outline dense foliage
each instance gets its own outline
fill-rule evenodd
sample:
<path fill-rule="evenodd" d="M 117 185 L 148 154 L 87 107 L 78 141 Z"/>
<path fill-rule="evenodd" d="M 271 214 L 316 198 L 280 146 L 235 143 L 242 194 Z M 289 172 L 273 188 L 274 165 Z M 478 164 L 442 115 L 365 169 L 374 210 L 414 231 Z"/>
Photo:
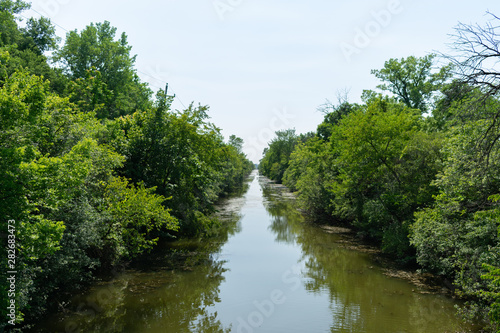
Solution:
<path fill-rule="evenodd" d="M 106 271 L 123 261 L 132 259 L 154 247 L 160 238 L 167 239 L 181 235 L 205 235 L 218 225 L 210 216 L 216 200 L 241 186 L 245 176 L 254 167 L 241 151 L 242 140 L 234 136 L 226 143 L 218 128 L 208 121 L 207 107 L 190 105 L 185 111 L 171 111 L 172 98 L 160 90 L 153 101 L 148 85 L 139 81 L 125 34 L 115 41 L 115 30 L 108 22 L 90 25 L 80 33 L 73 31 L 68 34 L 64 46 L 53 54 L 59 65 L 51 68 L 45 52 L 56 48 L 57 42 L 52 25 L 48 19 L 29 20 L 25 28 L 19 28 L 16 15 L 29 6 L 21 1 L 0 0 L 0 214 L 4 249 L 15 240 L 16 259 L 8 270 L 7 257 L 2 255 L 1 280 L 6 281 L 7 270 L 18 271 L 15 297 L 8 296 L 6 287 L 0 289 L 1 303 L 5 305 L 10 298 L 16 302 L 15 324 L 42 314 L 49 300 L 84 286 L 100 271 Z M 0 317 L 7 318 L 7 307 L 1 306 Z M 15 226 L 16 232 L 8 233 L 8 220 Z"/>
<path fill-rule="evenodd" d="M 463 317 L 489 320 L 490 331 L 500 332 L 500 85 L 498 68 L 483 67 L 500 60 L 498 18 L 492 16 L 496 23 L 484 27 L 459 25 L 456 44 L 460 52 L 456 57 L 448 56 L 452 64 L 439 68 L 434 68 L 435 56 L 389 59 L 382 69 L 371 72 L 384 83 L 377 87 L 392 94 L 388 97 L 367 89 L 362 95 L 363 104 L 353 104 L 343 101 L 337 106 L 329 105 L 323 123 L 319 125 L 315 136 L 300 141 L 294 131 L 280 131 L 265 151 L 259 170 L 269 178 L 285 184 L 296 192 L 303 208 L 317 221 L 348 225 L 360 235 L 378 243 L 384 251 L 406 264 L 417 264 L 423 269 L 442 276 L 454 282 L 457 293 L 469 301 L 460 311 Z"/>

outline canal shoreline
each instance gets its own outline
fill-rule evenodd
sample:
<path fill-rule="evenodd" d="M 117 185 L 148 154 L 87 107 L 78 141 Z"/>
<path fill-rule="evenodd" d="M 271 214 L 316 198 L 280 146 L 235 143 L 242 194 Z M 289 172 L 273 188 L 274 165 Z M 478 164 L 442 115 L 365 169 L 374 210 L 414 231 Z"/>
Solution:
<path fill-rule="evenodd" d="M 381 266 L 384 275 L 395 278 L 406 280 L 419 287 L 414 291 L 423 294 L 441 294 L 454 298 L 458 298 L 455 293 L 456 289 L 451 282 L 431 273 L 418 271 L 419 269 L 404 267 L 385 253 L 379 248 L 357 237 L 354 231 L 350 229 L 342 227 L 337 227 L 325 224 L 314 224 L 314 222 L 307 222 L 319 228 L 324 232 L 338 235 L 342 238 L 336 243 L 345 248 L 369 254 L 375 262 Z"/>
<path fill-rule="evenodd" d="M 403 279 L 412 283 L 416 287 L 413 292 L 423 294 L 438 294 L 450 297 L 454 299 L 460 299 L 456 293 L 456 287 L 449 280 L 428 272 L 423 272 L 416 268 L 409 268 L 402 265 L 385 253 L 377 246 L 357 236 L 354 230 L 341 226 L 337 226 L 333 224 L 319 223 L 311 219 L 307 212 L 297 207 L 297 209 L 305 218 L 306 223 L 320 230 L 325 233 L 338 235 L 339 239 L 336 243 L 345 248 L 356 251 L 369 254 L 375 263 L 379 264 L 384 275 L 393 278 Z M 298 195 L 282 184 L 278 184 L 264 176 L 259 175 L 266 185 L 271 187 L 284 198 L 296 200 Z"/>
<path fill-rule="evenodd" d="M 86 332 L 120 331 L 143 333 L 178 332 L 261 332 L 265 333 L 313 331 L 317 332 L 338 331 L 342 328 L 349 328 L 351 332 L 369 332 L 380 333 L 405 331 L 414 333 L 435 332 L 480 332 L 472 325 L 462 323 L 457 319 L 450 294 L 438 289 L 433 289 L 424 274 L 413 270 L 401 270 L 376 247 L 363 241 L 351 229 L 308 221 L 296 205 L 296 196 L 287 188 L 253 173 L 250 190 L 242 196 L 221 201 L 214 215 L 220 217 L 220 230 L 209 239 L 180 239 L 170 244 L 161 244 L 140 262 L 131 262 L 124 268 L 124 272 L 107 281 L 97 282 L 86 291 L 75 297 L 67 305 L 66 310 L 55 313 L 34 328 L 33 332 L 63 332 L 68 325 Z"/>

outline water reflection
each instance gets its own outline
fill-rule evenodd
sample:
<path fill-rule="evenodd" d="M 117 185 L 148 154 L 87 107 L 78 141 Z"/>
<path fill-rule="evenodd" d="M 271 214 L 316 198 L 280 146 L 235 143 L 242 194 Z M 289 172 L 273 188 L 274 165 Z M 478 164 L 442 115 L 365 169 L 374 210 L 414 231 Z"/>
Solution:
<path fill-rule="evenodd" d="M 222 262 L 212 262 L 212 264 L 196 267 L 196 274 L 182 271 L 154 272 L 136 272 L 132 271 L 118 277 L 111 282 L 98 285 L 84 296 L 75 298 L 72 303 L 75 314 L 59 320 L 53 318 L 60 323 L 49 328 L 46 332 L 181 332 L 228 332 L 217 319 L 217 316 L 206 312 L 208 308 L 218 301 L 218 288 L 223 278 L 224 271 Z"/>
<path fill-rule="evenodd" d="M 153 253 L 143 257 L 141 261 L 125 272 L 115 273 L 111 281 L 99 283 L 82 295 L 75 296 L 65 310 L 51 316 L 32 330 L 32 332 L 75 332 L 90 333 L 137 332 L 160 333 L 170 332 L 174 333 L 189 332 L 230 332 L 231 328 L 222 325 L 216 314 L 208 310 L 219 302 L 219 285 L 224 281 L 225 261 L 219 258 L 220 249 L 230 236 L 241 231 L 241 208 L 245 203 L 245 198 L 240 195 L 222 201 L 218 214 L 223 224 L 211 241 L 189 240 L 181 240 L 171 244 L 164 244 Z"/>
<path fill-rule="evenodd" d="M 260 176 L 244 196 L 228 199 L 221 207 L 219 213 L 225 229 L 209 242 L 194 240 L 179 241 L 143 258 L 142 263 L 106 282 L 95 285 L 89 292 L 75 298 L 65 311 L 54 315 L 32 332 L 146 332 L 150 333 L 215 332 L 253 333 L 262 332 L 371 332 L 467 332 L 469 327 L 461 327 L 455 317 L 452 300 L 436 295 L 428 294 L 405 281 L 385 276 L 369 255 L 345 248 L 339 243 L 341 236 L 327 233 L 305 222 L 286 189 L 271 184 Z"/>
<path fill-rule="evenodd" d="M 303 283 L 305 289 L 311 294 L 328 296 L 331 319 L 330 332 L 459 332 L 472 331 L 473 327 L 461 323 L 455 315 L 454 302 L 445 296 L 431 294 L 403 280 L 388 277 L 383 274 L 382 268 L 376 265 L 369 255 L 343 247 L 340 242 L 342 236 L 324 232 L 320 229 L 305 223 L 303 218 L 297 211 L 295 201 L 281 187 L 264 180 L 261 183 L 266 209 L 271 217 L 270 229 L 275 235 L 277 241 L 297 244 L 301 249 L 305 266 L 302 275 L 306 278 Z"/>

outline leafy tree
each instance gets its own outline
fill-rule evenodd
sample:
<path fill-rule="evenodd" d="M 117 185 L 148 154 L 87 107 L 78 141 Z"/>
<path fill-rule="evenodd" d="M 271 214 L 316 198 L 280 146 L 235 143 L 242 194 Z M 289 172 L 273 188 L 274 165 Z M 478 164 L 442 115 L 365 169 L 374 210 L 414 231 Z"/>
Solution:
<path fill-rule="evenodd" d="M 466 107 L 456 108 L 457 117 L 474 120 L 479 119 L 487 119 L 489 126 L 477 140 L 483 145 L 480 149 L 483 161 L 488 162 L 490 153 L 496 146 L 500 136 L 491 136 L 490 133 L 499 133 L 500 121 L 500 108 L 485 107 L 484 104 L 490 104 L 492 99 L 498 99 L 500 91 L 500 74 L 496 65 L 500 58 L 499 44 L 500 40 L 500 34 L 498 22 L 500 18 L 492 13 L 488 13 L 491 20 L 485 25 L 469 25 L 461 23 L 455 28 L 454 43 L 454 53 L 448 57 L 457 69 L 457 77 L 461 85 L 467 87 L 474 92 L 474 96 L 468 102 Z M 462 101 L 461 97 L 456 100 Z"/>
<path fill-rule="evenodd" d="M 259 165 L 259 169 L 263 174 L 271 179 L 281 183 L 283 178 L 284 173 L 288 167 L 290 156 L 294 148 L 298 141 L 298 138 L 294 129 L 287 129 L 289 130 L 277 131 L 276 136 L 270 143 L 269 148 L 264 152 L 264 156 Z"/>
<path fill-rule="evenodd" d="M 12 14 L 17 14 L 29 8 L 30 8 L 30 4 L 24 1 L 20 0 L 13 1 L 11 0 L 4 0 L 0 1 L 0 11 Z"/>
<path fill-rule="evenodd" d="M 494 290 L 482 281 L 481 276 L 485 274 L 483 265 L 500 266 L 498 227 L 498 203 L 491 200 L 500 187 L 499 178 L 499 152 L 497 144 L 489 153 L 489 162 L 485 163 L 481 149 L 490 149 L 481 145 L 481 138 L 489 127 L 491 122 L 483 119 L 468 122 L 462 126 L 451 129 L 443 149 L 445 160 L 443 171 L 438 174 L 435 184 L 440 189 L 434 205 L 415 214 L 416 220 L 412 227 L 411 241 L 417 250 L 417 260 L 424 267 L 436 273 L 451 277 L 464 295 L 477 297 Z M 468 317 L 485 317 L 488 312 L 495 310 L 490 307 L 492 299 L 480 297 L 486 301 L 476 302 L 464 310 Z M 491 105 L 495 110 L 498 106 L 498 102 Z M 491 131 L 489 135 L 495 136 L 499 134 Z"/>
<path fill-rule="evenodd" d="M 79 78 L 69 82 L 68 88 L 69 88 L 69 99 L 78 106 L 80 111 L 85 112 L 94 112 L 99 119 L 105 118 L 108 111 L 107 106 L 111 103 L 112 93 L 108 88 L 107 84 L 103 81 L 102 73 L 93 68 L 86 71 L 86 75 L 85 78 Z"/>
<path fill-rule="evenodd" d="M 57 49 L 57 45 L 60 40 L 60 38 L 56 36 L 55 28 L 52 24 L 50 20 L 44 17 L 39 18 L 41 19 L 37 19 L 31 18 L 27 20 L 26 27 L 22 31 L 26 41 L 23 43 L 28 44 L 26 43 L 31 42 L 36 47 L 36 51 L 42 54 L 46 51 Z"/>
<path fill-rule="evenodd" d="M 29 20 L 23 30 L 17 26 L 16 15 L 30 6 L 21 1 L 0 0 L 0 214 L 3 219 L 17 221 L 17 252 L 16 269 L 20 272 L 16 284 L 19 291 L 16 295 L 17 323 L 27 319 L 34 320 L 45 312 L 48 306 L 89 282 L 99 270 L 105 271 L 125 260 L 130 260 L 152 248 L 160 238 L 178 232 L 180 223 L 186 231 L 207 231 L 218 223 L 210 216 L 215 200 L 241 185 L 252 165 L 241 151 L 242 139 L 231 137 L 231 144 L 224 143 L 220 130 L 207 121 L 207 107 L 192 105 L 182 113 L 169 111 L 171 99 L 160 92 L 154 106 L 145 84 L 141 83 L 133 67 L 134 61 L 124 33 L 119 41 L 114 40 L 115 30 L 107 22 L 90 26 L 81 33 L 70 32 L 65 47 L 56 53 L 65 65 L 65 73 L 50 67 L 43 52 L 56 48 L 55 30 L 48 19 Z M 7 261 L 5 256 L 0 259 L 0 278 L 6 279 Z M 7 292 L 4 287 L 0 292 L 0 302 L 5 303 Z M 1 317 L 6 318 L 5 306 L 0 311 Z M 120 177 L 119 172 L 133 178 Z"/>
<path fill-rule="evenodd" d="M 288 159 L 279 154 L 285 150 L 283 143 L 277 144 L 273 141 L 265 151 L 260 167 L 263 173 L 280 180 L 280 171 L 284 168 L 283 182 L 297 192 L 303 207 L 317 220 L 326 215 L 336 223 L 347 222 L 362 235 L 379 241 L 383 250 L 406 262 L 417 261 L 424 270 L 429 270 L 454 281 L 458 295 L 467 297 L 468 301 L 460 311 L 467 318 L 482 318 L 491 320 L 489 330 L 498 331 L 500 324 L 499 271 L 500 263 L 499 218 L 500 158 L 499 75 L 495 65 L 499 56 L 498 29 L 498 17 L 490 13 L 491 21 L 485 26 L 458 25 L 455 45 L 459 55 L 448 58 L 454 64 L 433 71 L 434 55 L 418 58 L 413 57 L 387 60 L 383 69 L 371 71 L 384 82 L 378 88 L 391 92 L 396 97 L 388 98 L 369 90 L 363 92 L 363 105 L 341 104 L 337 107 L 326 104 L 325 121 L 318 127 L 317 138 L 309 138 L 296 145 Z M 453 69 L 457 75 L 451 83 L 447 83 Z"/>
<path fill-rule="evenodd" d="M 469 302 L 461 311 L 466 318 L 489 318 L 494 331 L 498 331 L 500 324 L 498 313 L 498 271 L 495 267 L 500 267 L 498 228 L 498 193 L 500 188 L 498 171 L 499 151 L 498 139 L 500 135 L 498 118 L 500 107 L 498 96 L 499 89 L 498 72 L 493 65 L 500 55 L 498 51 L 498 25 L 490 22 L 484 26 L 460 24 L 456 29 L 453 55 L 445 57 L 454 64 L 457 79 L 443 89 L 443 98 L 439 100 L 433 115 L 439 129 L 445 131 L 447 139 L 442 150 L 444 157 L 443 170 L 437 174 L 434 184 L 440 189 L 433 205 L 415 214 L 416 220 L 412 227 L 411 241 L 417 250 L 417 260 L 425 268 L 454 280 L 460 294 L 469 298 Z M 492 20 L 498 22 L 498 17 L 490 13 Z"/>
<path fill-rule="evenodd" d="M 324 105 L 323 109 L 325 113 L 324 120 L 319 126 L 318 124 L 317 133 L 318 137 L 326 141 L 330 139 L 333 129 L 340 121 L 340 120 L 351 112 L 358 106 L 356 105 L 345 102 L 337 106 L 331 105 Z"/>
<path fill-rule="evenodd" d="M 432 73 L 432 66 L 435 55 L 430 55 L 420 58 L 410 56 L 406 58 L 399 59 L 391 59 L 385 62 L 384 68 L 377 70 L 371 70 L 373 74 L 385 83 L 378 86 L 379 89 L 389 91 L 395 95 L 407 106 L 414 109 L 419 109 L 424 113 L 428 111 L 429 107 L 429 103 L 433 93 L 439 90 L 442 85 L 450 76 L 451 66 L 444 66 L 437 73 Z"/>
<path fill-rule="evenodd" d="M 487 272 L 481 276 L 482 279 L 488 282 L 488 291 L 483 291 L 478 294 L 488 302 L 491 306 L 488 314 L 493 326 L 492 328 L 498 332 L 500 329 L 500 268 L 485 264 L 483 267 Z"/>
<path fill-rule="evenodd" d="M 111 247 L 123 252 L 118 254 L 118 258 L 125 256 L 128 257 L 134 257 L 146 250 L 150 250 L 158 242 L 158 237 L 150 238 L 154 230 L 178 230 L 177 220 L 170 215 L 169 210 L 165 209 L 163 205 L 166 198 L 160 195 L 154 194 L 155 188 L 146 188 L 142 183 L 137 186 L 130 184 L 126 179 L 120 178 L 114 178 L 107 185 L 105 189 L 105 199 L 106 203 L 105 212 L 109 217 L 109 221 L 102 237 L 105 241 L 114 243 Z"/>
<path fill-rule="evenodd" d="M 9 55 L 0 62 L 0 87 L 3 83 L 1 82 L 17 71 L 27 71 L 38 76 L 42 76 L 50 81 L 51 88 L 59 92 L 64 91 L 65 80 L 57 69 L 51 68 L 47 62 L 47 58 L 43 54 L 43 52 L 56 46 L 57 39 L 54 35 L 55 30 L 49 20 L 43 18 L 39 20 L 30 19 L 27 23 L 26 28 L 21 29 L 18 27 L 16 15 L 30 7 L 27 3 L 20 1 L 0 0 L 0 53 Z"/>
<path fill-rule="evenodd" d="M 138 112 L 129 117 L 117 120 L 120 127 L 125 133 L 126 144 L 122 145 L 123 153 L 128 158 L 122 172 L 126 177 L 138 182 L 142 181 L 149 187 L 157 187 L 157 193 L 166 197 L 173 197 L 165 205 L 172 209 L 172 214 L 180 220 L 181 231 L 187 233 L 198 233 L 210 228 L 211 222 L 203 216 L 213 210 L 213 204 L 222 192 L 227 192 L 232 185 L 242 181 L 243 175 L 250 171 L 248 161 L 234 146 L 228 146 L 224 143 L 220 130 L 208 121 L 207 106 L 190 106 L 182 112 L 170 112 L 171 97 L 167 97 L 164 92 L 159 91 L 155 108 L 144 112 Z M 241 143 L 233 137 L 233 143 Z"/>
<path fill-rule="evenodd" d="M 242 151 L 243 145 L 243 139 L 240 138 L 234 135 L 231 135 L 229 139 L 229 145 L 234 147 L 237 151 L 239 153 L 243 152 Z"/>
<path fill-rule="evenodd" d="M 19 253 L 17 267 L 21 274 L 19 278 L 18 311 L 24 311 L 32 294 L 31 285 L 32 276 L 39 269 L 38 262 L 60 249 L 60 243 L 65 227 L 63 221 L 53 218 L 52 214 L 65 200 L 69 200 L 76 190 L 81 181 L 80 177 L 85 171 L 85 165 L 71 160 L 70 155 L 61 158 L 42 155 L 42 150 L 49 145 L 44 131 L 40 127 L 49 116 L 48 112 L 66 112 L 66 101 L 48 92 L 48 83 L 35 76 L 20 71 L 6 80 L 0 91 L 0 162 L 1 170 L 0 191 L 2 198 L 0 205 L 0 212 L 3 218 L 12 219 L 18 221 L 17 229 L 18 235 L 17 249 Z M 22 312 L 18 312 L 18 319 L 23 320 Z"/>
<path fill-rule="evenodd" d="M 241 151 L 244 143 L 242 139 L 231 134 L 227 147 L 224 148 L 223 155 L 223 160 L 224 160 L 222 168 L 223 172 L 223 182 L 221 186 L 221 195 L 226 195 L 240 188 L 244 182 L 244 178 L 253 170 L 254 166 L 252 162 L 247 159 L 245 154 Z"/>
<path fill-rule="evenodd" d="M 285 172 L 283 184 L 297 192 L 302 208 L 306 210 L 315 220 L 324 220 L 332 217 L 333 215 L 331 202 L 333 201 L 332 193 L 328 188 L 331 183 L 338 174 L 338 171 L 334 162 L 335 155 L 331 154 L 330 145 L 316 137 L 303 143 L 299 143 L 291 154 L 289 166 Z"/>
<path fill-rule="evenodd" d="M 400 258 L 411 254 L 408 241 L 408 229 L 414 210 L 431 202 L 434 191 L 430 183 L 438 167 L 439 149 L 440 140 L 418 130 L 421 122 L 418 112 L 386 98 L 374 101 L 344 118 L 335 129 L 331 141 L 333 152 L 339 156 L 334 160 L 340 172 L 330 186 L 335 195 L 335 210 L 342 216 L 349 219 L 367 236 L 381 241 L 383 249 L 387 252 L 396 254 Z"/>
<path fill-rule="evenodd" d="M 17 43 L 21 37 L 20 31 L 17 29 L 17 25 L 15 15 L 18 14 L 24 10 L 30 8 L 30 4 L 24 1 L 0 0 L 0 47 Z"/>
<path fill-rule="evenodd" d="M 124 32 L 117 41 L 115 40 L 116 28 L 112 27 L 108 21 L 103 23 L 91 24 L 79 33 L 75 30 L 68 33 L 65 44 L 56 54 L 56 59 L 62 62 L 66 73 L 74 80 L 88 78 L 88 70 L 96 70 L 100 72 L 102 80 L 110 95 L 107 99 L 105 111 L 99 113 L 98 117 L 112 119 L 124 115 L 130 114 L 138 110 L 146 110 L 150 106 L 150 99 L 151 93 L 145 84 L 141 82 L 134 68 L 136 56 L 130 56 L 131 46 L 128 45 L 127 37 Z M 86 99 L 84 94 L 81 99 Z"/>

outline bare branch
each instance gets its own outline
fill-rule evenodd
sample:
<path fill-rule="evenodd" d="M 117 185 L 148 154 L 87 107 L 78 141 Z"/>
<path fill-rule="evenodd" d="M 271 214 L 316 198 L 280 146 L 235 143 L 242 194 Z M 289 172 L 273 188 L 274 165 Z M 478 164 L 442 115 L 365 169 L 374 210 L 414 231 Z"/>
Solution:
<path fill-rule="evenodd" d="M 500 18 L 489 12 L 490 19 L 484 27 L 478 24 L 474 25 L 468 25 L 461 23 L 455 28 L 455 34 L 451 36 L 453 40 L 452 48 L 455 54 L 444 56 L 455 65 L 456 74 L 462 81 L 480 89 L 485 93 L 491 96 L 498 94 L 500 90 L 500 24 L 499 26 Z"/>
<path fill-rule="evenodd" d="M 500 93 L 500 18 L 488 11 L 489 21 L 484 25 L 468 25 L 461 23 L 455 28 L 455 34 L 451 36 L 453 41 L 451 47 L 455 54 L 443 56 L 454 65 L 455 74 L 459 79 L 463 86 L 470 87 L 471 99 L 465 101 L 459 117 L 466 121 L 471 119 L 488 121 L 488 127 L 477 141 L 475 147 L 478 154 L 478 161 L 482 161 L 487 168 L 489 164 L 491 153 L 500 148 L 500 108 L 497 103 Z"/>

